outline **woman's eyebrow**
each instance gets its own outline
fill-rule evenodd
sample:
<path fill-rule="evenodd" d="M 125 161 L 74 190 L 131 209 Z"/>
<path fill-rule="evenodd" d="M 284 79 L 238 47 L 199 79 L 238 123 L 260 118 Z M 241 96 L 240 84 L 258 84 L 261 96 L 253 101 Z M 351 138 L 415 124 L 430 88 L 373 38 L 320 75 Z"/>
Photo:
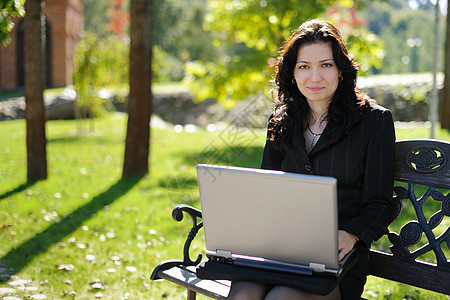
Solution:
<path fill-rule="evenodd" d="M 319 63 L 321 63 L 329 61 L 333 61 L 335 60 L 331 58 L 327 58 L 327 59 L 320 60 Z M 303 60 L 299 60 L 295 63 L 299 64 L 297 63 L 304 63 L 309 64 L 310 62 Z"/>

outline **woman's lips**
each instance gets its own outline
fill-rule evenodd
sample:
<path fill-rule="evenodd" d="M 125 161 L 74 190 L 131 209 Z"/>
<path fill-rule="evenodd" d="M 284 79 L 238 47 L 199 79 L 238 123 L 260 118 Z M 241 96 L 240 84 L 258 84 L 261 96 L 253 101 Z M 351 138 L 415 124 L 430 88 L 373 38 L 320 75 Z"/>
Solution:
<path fill-rule="evenodd" d="M 308 87 L 308 91 L 309 90 L 313 92 L 317 92 L 320 91 L 324 89 L 323 87 Z"/>

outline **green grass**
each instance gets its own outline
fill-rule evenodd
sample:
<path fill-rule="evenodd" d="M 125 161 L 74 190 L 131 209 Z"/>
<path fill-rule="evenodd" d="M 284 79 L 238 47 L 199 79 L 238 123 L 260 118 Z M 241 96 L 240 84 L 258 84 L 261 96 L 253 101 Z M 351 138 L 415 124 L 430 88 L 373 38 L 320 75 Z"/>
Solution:
<path fill-rule="evenodd" d="M 224 128 L 212 133 L 201 130 L 194 133 L 176 133 L 172 130 L 151 129 L 151 145 L 150 174 L 144 177 L 121 180 L 126 122 L 123 114 L 111 114 L 95 121 L 48 121 L 47 126 L 47 151 L 49 179 L 32 184 L 26 184 L 25 120 L 6 121 L 0 123 L 0 237 L 0 275 L 6 273 L 16 275 L 8 282 L 0 282 L 0 294 L 3 288 L 15 288 L 9 295 L 27 299 L 33 295 L 44 294 L 49 299 L 94 299 L 101 293 L 104 299 L 185 299 L 185 290 L 165 281 L 152 282 L 149 278 L 152 270 L 162 260 L 182 257 L 182 248 L 191 221 L 174 222 L 171 218 L 171 211 L 176 204 L 184 203 L 199 207 L 195 175 L 195 164 L 201 162 L 226 164 L 258 168 L 265 138 L 265 131 L 241 130 L 238 135 L 235 127 Z M 444 296 L 370 277 L 364 297 L 371 299 L 448 299 Z M 429 137 L 429 128 L 398 129 L 397 139 Z M 193 246 L 193 255 L 205 248 L 201 233 Z M 439 130 L 437 138 L 450 141 L 449 131 Z M 28 280 L 24 288 L 10 285 L 19 279 Z"/>

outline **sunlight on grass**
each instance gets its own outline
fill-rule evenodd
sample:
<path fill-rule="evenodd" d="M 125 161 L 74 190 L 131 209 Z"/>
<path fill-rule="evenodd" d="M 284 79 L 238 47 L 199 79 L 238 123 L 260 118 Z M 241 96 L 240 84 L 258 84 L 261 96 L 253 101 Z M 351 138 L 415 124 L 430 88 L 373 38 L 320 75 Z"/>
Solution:
<path fill-rule="evenodd" d="M 0 244 L 0 280 L 8 275 L 14 275 L 10 283 L 24 279 L 23 288 L 3 282 L 0 287 L 14 289 L 8 296 L 27 298 L 37 294 L 44 294 L 49 299 L 91 299 L 101 295 L 104 299 L 186 299 L 185 290 L 167 282 L 152 282 L 149 278 L 154 267 L 163 260 L 182 257 L 182 247 L 191 225 L 189 219 L 178 223 L 172 220 L 171 211 L 176 204 L 184 203 L 200 208 L 194 166 L 201 162 L 253 167 L 259 167 L 266 133 L 260 130 L 244 130 L 236 134 L 232 128 L 222 128 L 214 132 L 199 130 L 193 133 L 183 132 L 177 133 L 172 130 L 152 129 L 151 136 L 150 174 L 142 178 L 121 180 L 126 124 L 126 114 L 110 114 L 103 118 L 84 121 L 51 121 L 47 123 L 49 180 L 26 184 L 25 120 L 0 122 Z M 370 277 L 366 289 L 365 297 L 369 299 L 448 299 L 444 296 Z M 428 128 L 397 129 L 397 139 L 429 137 Z M 193 245 L 192 257 L 205 249 L 202 231 Z M 450 141 L 450 133 L 440 129 L 438 137 Z"/>

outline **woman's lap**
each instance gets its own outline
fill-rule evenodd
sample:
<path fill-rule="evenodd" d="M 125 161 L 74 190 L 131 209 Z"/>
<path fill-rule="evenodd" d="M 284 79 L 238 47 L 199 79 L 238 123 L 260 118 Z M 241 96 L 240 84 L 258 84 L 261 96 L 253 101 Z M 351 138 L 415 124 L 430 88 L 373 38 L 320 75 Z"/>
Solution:
<path fill-rule="evenodd" d="M 298 299 L 339 299 L 348 300 L 359 299 L 363 291 L 368 271 L 369 263 L 368 249 L 362 245 L 358 244 L 354 247 L 358 254 L 358 260 L 355 266 L 344 274 L 339 283 L 340 297 L 334 290 L 328 298 L 313 297 L 305 297 L 307 294 L 296 289 L 282 286 L 273 286 L 261 283 L 238 281 L 240 282 L 233 282 L 229 297 L 232 299 L 266 299 L 283 299 L 295 299 L 297 294 Z M 291 296 L 282 296 L 288 294 Z"/>

